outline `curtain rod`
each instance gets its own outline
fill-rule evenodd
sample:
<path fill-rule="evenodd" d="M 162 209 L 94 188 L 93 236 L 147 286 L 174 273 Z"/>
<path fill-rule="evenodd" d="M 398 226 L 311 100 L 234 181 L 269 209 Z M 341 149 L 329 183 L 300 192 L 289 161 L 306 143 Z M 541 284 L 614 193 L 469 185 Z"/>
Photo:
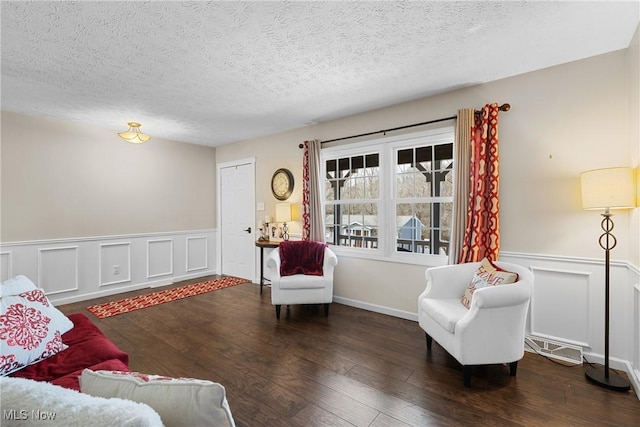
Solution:
<path fill-rule="evenodd" d="M 382 130 L 365 133 L 323 141 L 321 141 L 321 145 L 322 144 L 355 138 L 389 132 L 400 130 L 413 127 L 436 123 L 449 120 L 456 119 L 457 115 L 452 116 L 423 122 Z M 510 110 L 510 104 L 506 103 L 499 106 L 499 111 L 503 111 L 505 112 Z M 305 146 L 303 144 L 299 144 L 299 148 L 301 149 Z M 476 110 L 475 112 L 476 114 L 481 113 L 481 111 Z"/>

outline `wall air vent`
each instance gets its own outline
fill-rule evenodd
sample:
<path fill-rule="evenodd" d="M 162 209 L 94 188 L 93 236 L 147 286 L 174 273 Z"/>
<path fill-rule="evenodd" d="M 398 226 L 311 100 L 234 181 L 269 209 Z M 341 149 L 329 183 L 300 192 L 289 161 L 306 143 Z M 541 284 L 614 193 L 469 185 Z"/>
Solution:
<path fill-rule="evenodd" d="M 551 340 L 539 337 L 527 335 L 525 338 L 525 350 L 538 353 L 544 356 L 556 359 L 573 364 L 582 365 L 583 361 L 583 351 L 582 347 L 574 345 Z"/>

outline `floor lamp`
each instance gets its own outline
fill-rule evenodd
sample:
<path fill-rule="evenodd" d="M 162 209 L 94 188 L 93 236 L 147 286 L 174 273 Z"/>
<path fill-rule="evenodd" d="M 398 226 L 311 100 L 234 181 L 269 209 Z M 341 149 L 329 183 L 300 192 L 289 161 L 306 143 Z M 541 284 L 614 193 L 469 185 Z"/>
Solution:
<path fill-rule="evenodd" d="M 612 232 L 614 225 L 610 209 L 630 209 L 635 207 L 635 190 L 634 169 L 622 167 L 594 170 L 588 171 L 581 174 L 582 203 L 585 210 L 604 209 L 602 216 L 601 227 L 603 231 L 599 239 L 599 244 L 605 252 L 605 338 L 604 368 L 598 367 L 588 367 L 584 374 L 590 382 L 606 388 L 619 391 L 626 391 L 630 389 L 630 383 L 623 377 L 618 375 L 609 369 L 609 338 L 610 252 L 618 243 Z"/>

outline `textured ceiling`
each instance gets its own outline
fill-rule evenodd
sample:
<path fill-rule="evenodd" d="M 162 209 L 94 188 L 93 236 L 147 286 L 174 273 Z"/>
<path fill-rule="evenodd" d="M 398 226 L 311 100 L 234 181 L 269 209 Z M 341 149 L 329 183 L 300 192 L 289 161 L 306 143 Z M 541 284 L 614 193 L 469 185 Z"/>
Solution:
<path fill-rule="evenodd" d="M 2 70 L 1 99 L 3 110 L 89 123 L 123 132 L 126 121 L 142 121 L 144 132 L 156 137 L 213 146 L 270 134 L 518 74 L 627 47 L 640 20 L 639 1 L 609 2 L 432 2 L 111 2 L 53 2 L 1 1 Z"/>

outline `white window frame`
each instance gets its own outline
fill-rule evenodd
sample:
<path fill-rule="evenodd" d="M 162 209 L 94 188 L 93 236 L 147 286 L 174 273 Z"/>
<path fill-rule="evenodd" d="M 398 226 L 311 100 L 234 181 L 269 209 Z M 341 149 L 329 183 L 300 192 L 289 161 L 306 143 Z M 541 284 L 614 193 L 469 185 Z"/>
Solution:
<path fill-rule="evenodd" d="M 379 158 L 379 176 L 378 174 L 380 192 L 377 199 L 343 199 L 348 203 L 377 203 L 378 207 L 378 225 L 379 229 L 384 217 L 384 208 L 382 196 L 384 192 L 383 186 L 387 179 L 383 171 L 383 145 L 378 143 L 369 144 L 360 143 L 344 146 L 329 148 L 321 150 L 321 175 L 324 179 L 321 188 L 322 206 L 323 216 L 326 205 L 325 183 L 327 174 L 326 167 L 326 163 L 328 160 L 373 154 L 378 154 Z M 349 247 L 337 245 L 332 245 L 332 250 L 337 253 L 357 257 L 378 259 L 382 258 L 381 253 L 384 239 L 378 233 L 378 247 L 374 249 Z"/>
<path fill-rule="evenodd" d="M 420 265 L 447 265 L 448 255 L 396 252 L 395 214 L 396 206 L 395 156 L 398 149 L 442 143 L 454 143 L 454 126 L 448 126 L 435 129 L 373 140 L 324 148 L 321 151 L 321 174 L 323 181 L 321 188 L 322 208 L 324 216 L 325 202 L 325 196 L 326 164 L 327 160 L 377 153 L 379 157 L 379 167 L 380 191 L 378 209 L 378 249 L 366 249 L 332 245 L 332 250 L 337 254 L 342 256 Z M 453 169 L 457 167 L 454 162 Z"/>

